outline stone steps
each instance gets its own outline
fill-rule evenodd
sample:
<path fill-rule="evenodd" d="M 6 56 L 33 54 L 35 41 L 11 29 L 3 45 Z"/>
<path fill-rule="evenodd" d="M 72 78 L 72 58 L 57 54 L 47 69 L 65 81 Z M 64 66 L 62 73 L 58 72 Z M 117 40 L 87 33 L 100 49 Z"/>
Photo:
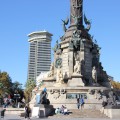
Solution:
<path fill-rule="evenodd" d="M 94 110 L 86 109 L 82 110 L 78 109 L 80 110 L 76 109 L 70 109 L 69 112 L 70 110 L 70 114 L 68 115 L 59 114 L 47 117 L 50 118 L 109 118 L 107 116 L 103 114 L 98 110 Z"/>

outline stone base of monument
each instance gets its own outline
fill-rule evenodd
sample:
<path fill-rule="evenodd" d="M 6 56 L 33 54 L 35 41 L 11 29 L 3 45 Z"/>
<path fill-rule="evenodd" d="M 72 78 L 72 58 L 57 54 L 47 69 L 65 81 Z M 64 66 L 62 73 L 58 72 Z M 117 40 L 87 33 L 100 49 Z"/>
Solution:
<path fill-rule="evenodd" d="M 85 85 L 82 79 L 82 75 L 78 74 L 74 74 L 71 76 L 71 80 L 68 81 L 68 86 L 73 87 L 80 87 L 85 86 Z"/>
<path fill-rule="evenodd" d="M 102 108 L 104 109 L 101 111 L 103 113 L 110 118 L 115 119 L 116 119 L 120 118 L 120 109 L 116 109 L 108 108 L 110 109 L 104 108 L 106 109 Z"/>
<path fill-rule="evenodd" d="M 98 87 L 99 87 L 101 86 L 97 83 L 93 83 L 93 86 Z"/>
<path fill-rule="evenodd" d="M 104 90 L 108 89 L 107 90 L 109 89 L 105 87 L 76 87 L 72 86 L 74 87 L 47 87 L 48 99 L 50 100 L 50 104 L 54 106 L 54 108 L 59 108 L 57 107 L 61 108 L 62 105 L 64 105 L 69 109 L 77 109 L 77 97 L 79 97 L 83 96 L 84 98 L 85 103 L 84 105 L 84 109 L 97 109 L 99 110 L 102 106 L 102 100 L 99 100 L 94 93 L 94 95 L 89 94 L 89 91 L 93 90 L 91 89 L 98 90 Z"/>
<path fill-rule="evenodd" d="M 67 87 L 67 84 L 63 83 L 56 83 L 52 86 L 59 87 Z"/>
<path fill-rule="evenodd" d="M 55 78 L 51 77 L 45 79 L 44 77 L 43 81 L 46 86 L 52 86 L 53 84 L 56 80 Z"/>
<path fill-rule="evenodd" d="M 53 106 L 52 105 L 40 104 L 39 105 L 35 105 L 32 110 L 32 114 L 31 117 L 38 117 L 36 118 L 46 117 L 50 115 L 51 115 L 51 114 L 54 110 Z"/>

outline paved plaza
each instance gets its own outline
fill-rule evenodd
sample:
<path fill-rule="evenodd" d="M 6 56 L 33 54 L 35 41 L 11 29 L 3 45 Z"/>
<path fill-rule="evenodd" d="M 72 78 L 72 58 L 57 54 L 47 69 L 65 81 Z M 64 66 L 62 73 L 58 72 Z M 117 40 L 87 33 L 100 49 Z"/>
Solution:
<path fill-rule="evenodd" d="M 60 119 L 67 120 L 120 120 L 118 119 L 111 119 L 104 115 L 105 114 L 100 113 L 100 111 L 96 110 L 82 110 L 82 111 L 77 109 L 75 110 L 69 110 L 72 112 L 68 115 L 59 114 L 51 116 L 50 116 L 46 118 L 31 118 L 31 120 L 40 120 L 38 119 L 47 120 L 62 120 Z M 5 114 L 4 120 L 25 120 L 25 119 L 24 117 L 20 117 L 19 115 Z"/>
<path fill-rule="evenodd" d="M 66 118 L 62 117 L 63 119 L 64 120 L 120 120 L 118 119 L 114 119 L 104 118 L 100 119 L 102 118 Z M 4 118 L 4 120 L 25 120 L 25 118 L 15 115 L 6 115 Z M 61 118 L 38 118 L 40 119 L 36 118 L 31 118 L 31 120 L 40 120 L 38 119 L 47 120 L 61 120 Z M 2 120 L 2 119 L 1 118 L 1 120 Z M 27 119 L 26 118 L 26 120 L 27 120 Z"/>
<path fill-rule="evenodd" d="M 57 114 L 57 115 L 55 114 L 45 118 L 31 118 L 31 120 L 40 120 L 38 119 L 47 120 L 62 120 L 60 119 L 67 120 L 120 120 L 118 119 L 111 119 L 107 117 L 107 116 L 103 114 L 98 110 L 90 110 L 86 109 L 88 110 L 84 109 L 83 110 L 77 109 L 70 109 L 69 111 L 69 115 Z M 25 119 L 23 115 L 21 118 L 20 114 L 17 114 L 16 111 L 11 112 L 13 113 L 5 113 L 4 119 L 0 117 L 1 118 L 0 120 L 28 120 L 26 119 Z"/>

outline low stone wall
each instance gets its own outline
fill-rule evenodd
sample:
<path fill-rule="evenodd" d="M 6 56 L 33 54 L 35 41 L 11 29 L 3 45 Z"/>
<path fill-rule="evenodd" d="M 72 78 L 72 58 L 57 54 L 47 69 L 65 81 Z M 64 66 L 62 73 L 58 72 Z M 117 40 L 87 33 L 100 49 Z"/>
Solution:
<path fill-rule="evenodd" d="M 24 108 L 4 108 L 6 109 L 5 114 L 9 114 L 20 115 L 23 113 L 24 113 Z"/>
<path fill-rule="evenodd" d="M 102 108 L 101 111 L 103 113 L 110 118 L 116 118 L 114 119 L 120 118 L 120 109 L 106 109 Z"/>

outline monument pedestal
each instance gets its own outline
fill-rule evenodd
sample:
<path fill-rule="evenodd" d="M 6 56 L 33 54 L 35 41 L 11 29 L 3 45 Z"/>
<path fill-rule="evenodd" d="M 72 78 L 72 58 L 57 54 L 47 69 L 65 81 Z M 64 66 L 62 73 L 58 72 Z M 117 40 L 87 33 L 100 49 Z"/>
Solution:
<path fill-rule="evenodd" d="M 36 105 L 35 105 L 32 110 L 32 117 L 38 117 L 36 118 L 46 117 L 50 115 L 53 111 L 54 109 L 52 105 L 40 104 Z"/>
<path fill-rule="evenodd" d="M 67 87 L 67 84 L 63 83 L 56 83 L 52 86 L 59 87 Z"/>
<path fill-rule="evenodd" d="M 85 86 L 85 85 L 82 79 L 83 76 L 79 74 L 74 74 L 71 76 L 71 80 L 68 81 L 68 86 L 73 87 L 81 87 Z"/>

